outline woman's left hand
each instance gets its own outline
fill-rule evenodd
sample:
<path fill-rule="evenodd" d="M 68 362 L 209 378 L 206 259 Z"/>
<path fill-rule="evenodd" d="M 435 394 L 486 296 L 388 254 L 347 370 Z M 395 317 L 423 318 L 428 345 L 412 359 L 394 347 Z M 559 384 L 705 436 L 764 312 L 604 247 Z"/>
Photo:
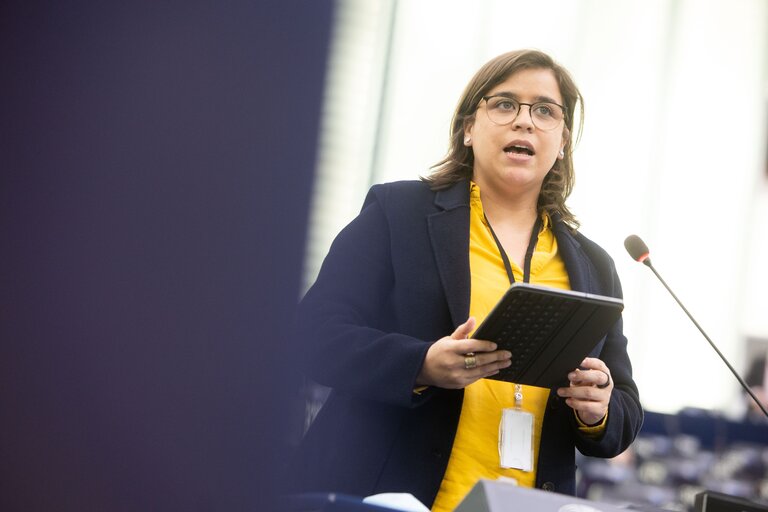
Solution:
<path fill-rule="evenodd" d="M 570 387 L 557 389 L 557 393 L 561 397 L 566 398 L 566 404 L 575 410 L 582 422 L 588 425 L 598 424 L 607 414 L 611 394 L 613 387 L 613 380 L 610 376 L 610 371 L 602 360 L 595 358 L 585 358 L 581 365 L 581 369 L 576 369 L 567 375 L 570 382 Z"/>

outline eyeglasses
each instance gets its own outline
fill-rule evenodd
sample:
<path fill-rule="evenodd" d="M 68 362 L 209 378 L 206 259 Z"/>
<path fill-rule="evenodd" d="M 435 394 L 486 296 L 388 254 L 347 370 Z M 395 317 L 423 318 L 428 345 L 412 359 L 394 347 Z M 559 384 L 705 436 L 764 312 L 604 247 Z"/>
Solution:
<path fill-rule="evenodd" d="M 561 105 L 551 102 L 537 102 L 532 104 L 520 102 L 504 94 L 492 95 L 481 97 L 486 103 L 486 110 L 488 117 L 494 124 L 501 125 L 507 125 L 514 121 L 520 113 L 521 106 L 528 106 L 532 122 L 536 128 L 546 131 L 552 130 L 558 127 L 565 117 L 565 108 Z"/>

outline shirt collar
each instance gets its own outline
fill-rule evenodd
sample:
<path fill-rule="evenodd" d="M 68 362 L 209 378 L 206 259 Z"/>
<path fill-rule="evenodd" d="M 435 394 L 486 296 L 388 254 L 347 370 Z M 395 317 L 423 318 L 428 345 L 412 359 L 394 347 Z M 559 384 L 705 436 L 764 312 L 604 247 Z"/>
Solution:
<path fill-rule="evenodd" d="M 483 212 L 482 207 L 482 202 L 480 196 L 480 188 L 474 181 L 470 181 L 470 204 L 474 206 L 479 206 L 481 213 Z M 549 214 L 545 211 L 541 213 L 542 223 L 542 231 L 550 229 L 551 225 L 551 220 Z M 483 221 L 485 224 L 485 218 L 483 214 Z"/>

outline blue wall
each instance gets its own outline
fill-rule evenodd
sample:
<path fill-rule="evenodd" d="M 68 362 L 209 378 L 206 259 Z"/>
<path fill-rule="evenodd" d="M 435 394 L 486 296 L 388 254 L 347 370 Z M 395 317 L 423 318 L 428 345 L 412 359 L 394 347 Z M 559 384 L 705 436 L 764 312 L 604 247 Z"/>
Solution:
<path fill-rule="evenodd" d="M 276 468 L 284 456 L 283 442 L 294 407 L 292 388 L 297 380 L 285 342 L 285 331 L 298 291 L 332 10 L 331 1 L 134 1 L 130 2 L 5 0 L 0 7 L 0 395 L 0 510 L 269 510 Z"/>

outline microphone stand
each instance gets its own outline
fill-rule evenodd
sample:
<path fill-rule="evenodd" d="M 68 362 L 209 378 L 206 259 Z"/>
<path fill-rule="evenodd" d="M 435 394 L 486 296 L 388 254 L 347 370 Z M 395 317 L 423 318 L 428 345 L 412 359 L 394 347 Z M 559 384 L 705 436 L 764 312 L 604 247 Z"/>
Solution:
<path fill-rule="evenodd" d="M 642 263 L 649 267 L 682 309 L 702 334 L 739 382 L 744 390 L 746 391 L 766 416 L 768 418 L 768 411 L 765 407 L 755 395 L 750 388 L 728 361 L 699 324 L 667 284 L 651 263 L 650 258 L 645 258 Z"/>

